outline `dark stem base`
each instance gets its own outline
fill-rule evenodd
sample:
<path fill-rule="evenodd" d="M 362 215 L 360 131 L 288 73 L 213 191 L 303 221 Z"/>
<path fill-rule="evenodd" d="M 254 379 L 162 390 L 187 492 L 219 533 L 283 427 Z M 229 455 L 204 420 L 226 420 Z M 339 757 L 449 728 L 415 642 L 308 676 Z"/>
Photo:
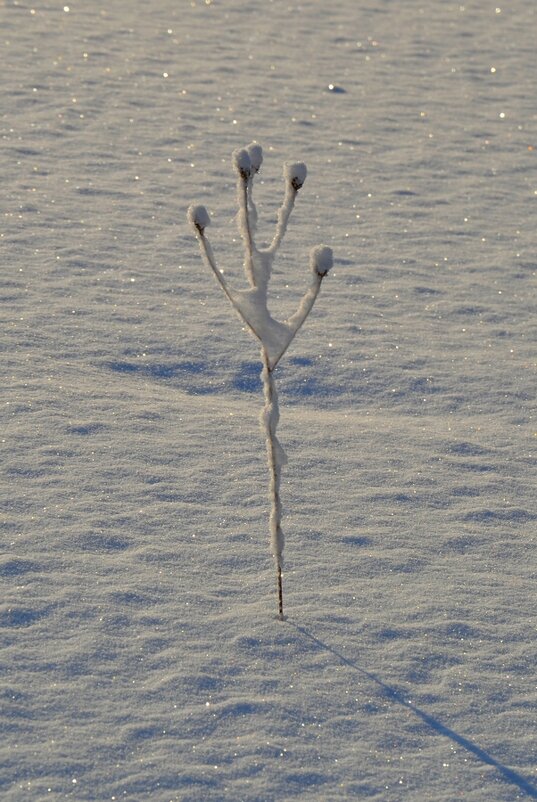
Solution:
<path fill-rule="evenodd" d="M 279 565 L 277 570 L 278 576 L 278 606 L 279 610 L 278 617 L 281 621 L 285 620 L 283 612 L 283 598 L 282 575 L 282 571 Z"/>

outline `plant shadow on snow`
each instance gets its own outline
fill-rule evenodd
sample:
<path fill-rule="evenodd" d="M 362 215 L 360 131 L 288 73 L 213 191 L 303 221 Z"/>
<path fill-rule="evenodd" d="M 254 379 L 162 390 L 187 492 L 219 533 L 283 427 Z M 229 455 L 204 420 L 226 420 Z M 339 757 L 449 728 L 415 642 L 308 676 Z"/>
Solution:
<path fill-rule="evenodd" d="M 254 393 L 262 392 L 262 384 L 260 376 L 261 362 L 243 362 L 238 370 L 235 374 L 232 380 L 232 386 L 236 389 L 242 392 Z"/>
<path fill-rule="evenodd" d="M 140 363 L 124 361 L 115 361 L 105 364 L 108 368 L 115 372 L 126 374 L 139 373 L 157 379 L 169 379 L 174 377 L 183 373 L 192 374 L 197 374 L 204 371 L 207 368 L 203 362 L 196 362 L 190 361 L 166 363 Z"/>
<path fill-rule="evenodd" d="M 195 396 L 222 392 L 222 386 L 213 381 L 213 373 L 206 363 L 202 361 L 179 361 L 155 363 L 128 361 L 124 359 L 105 363 L 104 367 L 118 374 L 141 376 L 154 381 L 172 381 L 180 386 L 186 392 Z"/>
<path fill-rule="evenodd" d="M 157 381 L 175 382 L 187 393 L 197 395 L 216 394 L 233 390 L 250 394 L 258 394 L 262 393 L 261 373 L 262 363 L 258 360 L 241 361 L 231 372 L 221 373 L 216 363 L 213 368 L 208 362 L 187 360 L 182 361 L 142 362 L 127 360 L 117 360 L 104 363 L 105 368 L 119 374 L 138 376 Z M 307 357 L 295 356 L 288 359 L 286 364 L 279 367 L 278 372 L 282 382 L 282 388 L 288 398 L 308 398 L 314 396 L 323 396 L 328 394 L 332 397 L 341 393 L 341 389 L 336 386 L 328 385 L 318 376 L 312 375 L 311 367 L 315 361 Z M 86 433 L 80 430 L 75 433 Z"/>
<path fill-rule="evenodd" d="M 0 564 L 0 577 L 19 577 L 31 572 L 37 572 L 43 569 L 41 565 L 26 559 L 18 558 L 8 559 Z"/>
<path fill-rule="evenodd" d="M 277 368 L 276 372 L 281 383 L 282 391 L 288 399 L 297 398 L 307 398 L 329 394 L 333 397 L 341 392 L 339 388 L 328 384 L 317 375 L 312 375 L 311 367 L 314 363 L 313 359 L 306 357 L 296 356 L 289 358 Z M 231 387 L 242 392 L 253 393 L 262 393 L 262 385 L 260 376 L 261 370 L 261 361 L 246 361 L 241 363 L 235 372 L 231 381 Z M 227 381 L 223 387 L 226 389 Z"/>
<path fill-rule="evenodd" d="M 472 754 L 482 762 L 496 769 L 505 781 L 514 784 L 529 797 L 537 799 L 537 788 L 521 775 L 493 757 L 477 744 L 446 725 L 432 715 L 412 703 L 404 692 L 393 687 L 386 683 L 375 674 L 363 668 L 303 627 L 287 619 L 287 623 L 299 633 L 311 641 L 321 650 L 330 652 L 342 663 L 378 685 L 387 698 L 408 709 L 437 733 L 444 736 L 457 744 Z"/>
<path fill-rule="evenodd" d="M 35 623 L 48 614 L 47 609 L 39 610 L 28 608 L 9 608 L 0 613 L 0 628 L 15 628 L 28 627 Z"/>

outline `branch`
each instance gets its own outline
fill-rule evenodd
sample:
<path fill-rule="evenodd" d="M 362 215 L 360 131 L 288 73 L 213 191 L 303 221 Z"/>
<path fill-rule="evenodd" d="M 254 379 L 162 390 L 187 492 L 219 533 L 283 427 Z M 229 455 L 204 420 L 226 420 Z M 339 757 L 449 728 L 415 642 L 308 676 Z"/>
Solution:
<path fill-rule="evenodd" d="M 286 183 L 286 188 L 283 202 L 278 212 L 278 220 L 275 234 L 267 252 L 274 255 L 281 244 L 286 232 L 289 218 L 293 209 L 298 190 L 302 187 L 306 179 L 307 171 L 306 165 L 300 161 L 296 163 L 288 163 L 284 165 L 284 176 Z"/>
<path fill-rule="evenodd" d="M 243 317 L 235 301 L 232 293 L 217 266 L 213 251 L 209 241 L 205 235 L 205 228 L 211 223 L 209 215 L 205 207 L 200 205 L 198 206 L 191 205 L 188 210 L 187 216 L 196 233 L 196 235 L 200 243 L 201 250 L 207 264 L 214 274 L 219 284 L 237 312 Z"/>
<path fill-rule="evenodd" d="M 250 157 L 251 173 L 247 188 L 248 201 L 249 223 L 252 235 L 256 233 L 258 216 L 256 206 L 253 199 L 253 181 L 260 169 L 263 161 L 262 147 L 253 141 L 246 149 Z"/>
<path fill-rule="evenodd" d="M 311 310 L 315 302 L 320 291 L 322 281 L 333 265 L 333 254 L 331 248 L 321 245 L 312 249 L 310 256 L 310 264 L 313 274 L 312 283 L 304 295 L 295 313 L 285 321 L 285 325 L 289 330 L 290 336 L 284 348 L 274 361 L 272 365 L 272 370 L 276 366 L 288 348 L 305 321 Z"/>

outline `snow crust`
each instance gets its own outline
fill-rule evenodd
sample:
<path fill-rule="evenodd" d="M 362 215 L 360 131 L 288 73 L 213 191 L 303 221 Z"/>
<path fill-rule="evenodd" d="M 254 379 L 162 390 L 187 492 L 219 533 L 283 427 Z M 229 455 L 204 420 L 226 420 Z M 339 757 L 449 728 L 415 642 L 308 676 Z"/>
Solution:
<path fill-rule="evenodd" d="M 513 802 L 537 798 L 537 705 L 535 636 L 536 416 L 535 3 L 312 2 L 290 3 L 183 3 L 116 0 L 107 4 L 1 3 L 0 11 L 4 67 L 2 79 L 1 373 L 0 726 L 0 798 L 5 802 L 128 800 L 132 802 L 454 802 Z M 336 260 L 306 325 L 276 369 L 281 415 L 278 431 L 292 463 L 284 472 L 286 623 L 274 616 L 274 563 L 266 544 L 266 458 L 259 428 L 259 345 L 229 314 L 229 302 L 204 270 L 185 210 L 197 198 L 211 210 L 214 253 L 231 288 L 244 288 L 229 156 L 236 146 L 261 141 L 266 161 L 258 175 L 258 242 L 270 244 L 278 218 L 281 162 L 302 157 L 310 169 L 271 278 L 271 315 L 289 322 L 313 279 L 307 255 L 318 240 L 333 248 Z M 329 81 L 346 92 L 325 91 Z"/>

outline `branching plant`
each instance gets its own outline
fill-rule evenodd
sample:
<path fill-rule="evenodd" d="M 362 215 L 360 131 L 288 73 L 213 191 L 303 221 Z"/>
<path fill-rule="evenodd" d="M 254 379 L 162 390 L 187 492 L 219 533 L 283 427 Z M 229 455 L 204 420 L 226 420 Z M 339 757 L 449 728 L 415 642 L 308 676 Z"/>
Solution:
<path fill-rule="evenodd" d="M 257 211 L 253 198 L 253 181 L 261 167 L 263 156 L 261 147 L 254 143 L 233 153 L 233 163 L 238 175 L 237 191 L 239 211 L 238 218 L 239 229 L 244 245 L 244 269 L 249 286 L 239 291 L 230 287 L 217 266 L 213 251 L 205 233 L 210 220 L 206 207 L 193 205 L 189 207 L 188 218 L 198 238 L 203 257 L 235 310 L 261 344 L 262 378 L 265 404 L 261 417 L 261 423 L 265 435 L 270 479 L 269 489 L 271 502 L 270 525 L 271 551 L 276 563 L 278 595 L 278 618 L 284 621 L 282 578 L 284 536 L 281 527 L 282 507 L 280 497 L 281 468 L 286 462 L 286 455 L 276 435 L 279 418 L 278 398 L 273 374 L 275 368 L 305 321 L 319 293 L 322 281 L 333 265 L 332 250 L 322 244 L 312 249 L 310 257 L 312 280 L 295 313 L 285 321 L 277 321 L 270 313 L 268 307 L 268 287 L 275 257 L 284 237 L 297 194 L 305 182 L 307 170 L 303 162 L 284 164 L 285 194 L 279 211 L 275 234 L 269 246 L 261 249 L 256 244 Z"/>

